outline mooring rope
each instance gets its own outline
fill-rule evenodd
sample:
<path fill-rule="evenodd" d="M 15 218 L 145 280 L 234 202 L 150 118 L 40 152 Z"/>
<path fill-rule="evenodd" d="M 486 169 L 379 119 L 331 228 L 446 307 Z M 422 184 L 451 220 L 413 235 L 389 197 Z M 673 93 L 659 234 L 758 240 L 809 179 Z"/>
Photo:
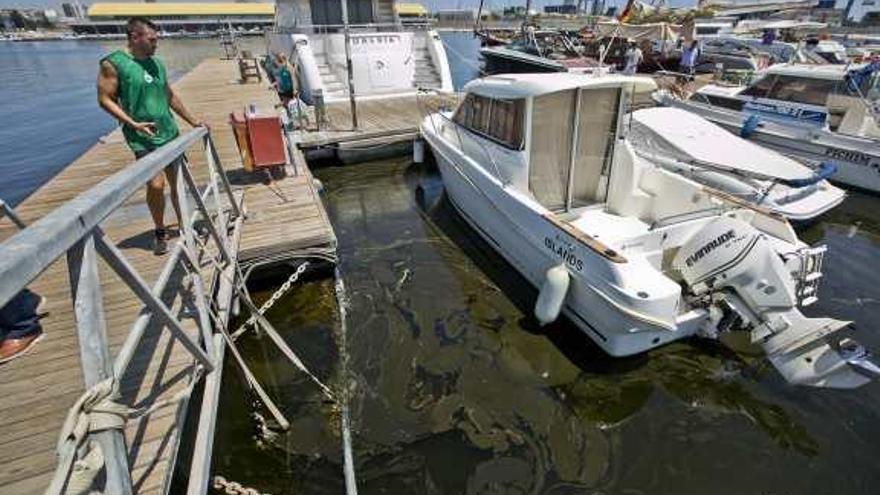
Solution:
<path fill-rule="evenodd" d="M 336 281 L 335 291 L 340 320 L 340 334 L 339 351 L 341 364 L 342 384 L 340 395 L 340 412 L 341 432 L 343 447 L 343 464 L 346 490 L 346 495 L 357 495 L 357 487 L 352 448 L 350 414 L 349 409 L 351 386 L 350 388 L 348 367 L 349 357 L 347 347 L 347 317 L 348 301 L 342 276 L 338 265 L 334 272 Z"/>

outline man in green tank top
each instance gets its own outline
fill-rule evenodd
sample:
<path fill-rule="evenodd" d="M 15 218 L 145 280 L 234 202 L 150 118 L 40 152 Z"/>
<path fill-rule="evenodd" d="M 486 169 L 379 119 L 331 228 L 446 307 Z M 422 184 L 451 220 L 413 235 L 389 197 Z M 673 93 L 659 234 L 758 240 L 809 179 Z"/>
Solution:
<path fill-rule="evenodd" d="M 101 107 L 120 122 L 126 142 L 138 159 L 175 139 L 180 134 L 171 110 L 193 127 L 205 125 L 202 121 L 191 115 L 171 88 L 164 64 L 154 55 L 158 43 L 157 27 L 145 18 L 131 18 L 127 24 L 127 49 L 114 51 L 101 60 L 97 84 L 98 101 Z M 154 252 L 161 255 L 166 252 L 169 235 L 164 222 L 165 198 L 164 188 L 166 176 L 170 184 L 172 204 L 180 222 L 180 214 L 176 193 L 176 168 L 178 164 L 185 166 L 185 156 L 181 156 L 147 183 L 146 200 L 155 225 L 155 239 Z"/>

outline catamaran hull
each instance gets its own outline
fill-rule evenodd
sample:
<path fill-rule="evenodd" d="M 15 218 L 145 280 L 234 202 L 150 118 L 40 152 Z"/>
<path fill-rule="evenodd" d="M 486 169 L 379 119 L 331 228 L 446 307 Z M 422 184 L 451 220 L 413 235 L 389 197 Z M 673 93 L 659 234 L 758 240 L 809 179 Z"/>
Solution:
<path fill-rule="evenodd" d="M 569 268 L 571 282 L 562 310 L 563 314 L 611 356 L 624 356 L 637 354 L 696 333 L 701 318 L 684 319 L 673 329 L 665 328 L 629 314 L 614 305 L 592 287 L 584 274 L 591 271 L 598 276 L 611 271 L 609 260 L 605 266 L 590 263 L 578 252 L 560 257 L 551 247 L 556 239 L 567 239 L 567 234 L 529 208 L 508 197 L 497 183 L 475 169 L 463 155 L 429 132 L 422 132 L 432 149 L 443 180 L 447 196 L 462 218 L 511 265 L 535 287 L 540 288 L 548 269 L 565 263 Z M 579 262 L 583 263 L 581 272 L 577 269 Z"/>
<path fill-rule="evenodd" d="M 776 151 L 815 166 L 824 162 L 834 162 L 839 170 L 829 179 L 833 182 L 872 192 L 880 192 L 880 141 L 868 138 L 840 135 L 824 130 L 806 130 L 802 127 L 792 128 L 773 122 L 764 122 L 748 135 L 749 139 Z M 711 121 L 738 135 L 741 133 L 744 121 L 749 115 L 738 111 L 720 109 L 689 101 L 683 101 L 668 95 L 662 95 L 657 99 L 664 105 L 685 109 Z"/>

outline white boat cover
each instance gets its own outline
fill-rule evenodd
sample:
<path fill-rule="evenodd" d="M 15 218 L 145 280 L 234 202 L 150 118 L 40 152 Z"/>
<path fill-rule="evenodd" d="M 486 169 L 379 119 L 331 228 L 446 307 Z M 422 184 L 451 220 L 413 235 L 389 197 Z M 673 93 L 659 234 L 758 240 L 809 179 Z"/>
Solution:
<path fill-rule="evenodd" d="M 661 137 L 680 152 L 698 161 L 712 164 L 717 168 L 740 172 L 761 179 L 777 179 L 785 181 L 812 178 L 814 173 L 812 169 L 794 160 L 741 138 L 697 115 L 677 108 L 656 107 L 633 112 L 634 120 L 649 129 Z"/>
<path fill-rule="evenodd" d="M 616 22 L 599 22 L 595 27 L 595 33 L 598 38 L 617 36 L 615 37 L 625 39 L 631 38 L 638 41 L 645 40 L 665 40 L 674 43 L 678 40 L 682 25 L 673 24 L 662 22 L 646 24 L 623 24 Z"/>

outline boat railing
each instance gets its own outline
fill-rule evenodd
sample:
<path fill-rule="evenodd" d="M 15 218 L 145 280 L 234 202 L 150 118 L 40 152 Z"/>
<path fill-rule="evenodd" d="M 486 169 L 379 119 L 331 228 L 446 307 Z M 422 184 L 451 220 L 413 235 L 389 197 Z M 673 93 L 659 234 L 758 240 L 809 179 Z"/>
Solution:
<path fill-rule="evenodd" d="M 502 175 L 495 159 L 483 143 L 478 140 L 472 139 L 471 142 L 477 143 L 477 145 L 492 165 L 497 179 L 505 186 L 509 185 L 510 181 Z M 436 112 L 437 115 L 451 124 L 455 131 L 459 149 L 463 150 L 463 141 L 461 135 L 460 125 L 454 121 L 442 112 Z"/>
<path fill-rule="evenodd" d="M 420 21 L 418 22 L 388 23 L 365 23 L 357 24 L 349 23 L 348 28 L 353 34 L 375 32 L 397 32 L 424 31 L 436 28 L 436 22 L 432 21 Z M 346 26 L 345 24 L 300 24 L 287 27 L 279 26 L 275 27 L 271 34 L 317 34 L 342 33 Z"/>
<path fill-rule="evenodd" d="M 62 257 L 66 259 L 85 393 L 70 411 L 63 427 L 58 446 L 58 466 L 46 494 L 65 493 L 76 459 L 84 452 L 87 441 L 97 443 L 104 458 L 106 493 L 132 494 L 132 482 L 123 429 L 119 424 L 82 431 L 77 425 L 114 423 L 113 409 L 126 407 L 112 401 L 120 398 L 120 379 L 128 372 L 143 375 L 147 370 L 129 367 L 151 322 L 155 319 L 190 353 L 197 363 L 190 386 L 219 366 L 218 357 L 222 351 L 222 341 L 213 337 L 210 317 L 216 316 L 211 307 L 201 268 L 205 257 L 218 253 L 221 263 L 236 263 L 229 251 L 234 249 L 228 226 L 242 221 L 240 196 L 233 193 L 208 130 L 200 126 L 107 178 L 28 226 L 3 202 L 2 210 L 22 229 L 0 245 L 0 307 L 6 304 Z M 169 254 L 163 269 L 151 288 L 102 228 L 102 222 L 122 207 L 129 197 L 169 165 L 176 168 L 176 193 L 180 208 L 180 238 Z M 99 276 L 99 259 L 103 259 L 140 301 L 142 307 L 117 354 L 112 357 L 108 342 L 108 323 L 104 308 L 101 280 Z M 187 289 L 195 311 L 186 313 L 196 315 L 199 338 L 193 339 L 183 327 L 182 319 L 163 301 L 163 294 L 179 265 L 191 284 L 181 283 L 175 294 Z M 208 170 L 206 185 L 200 187 L 181 156 L 198 143 L 202 145 Z M 190 208 L 190 198 L 195 202 L 195 209 Z"/>

